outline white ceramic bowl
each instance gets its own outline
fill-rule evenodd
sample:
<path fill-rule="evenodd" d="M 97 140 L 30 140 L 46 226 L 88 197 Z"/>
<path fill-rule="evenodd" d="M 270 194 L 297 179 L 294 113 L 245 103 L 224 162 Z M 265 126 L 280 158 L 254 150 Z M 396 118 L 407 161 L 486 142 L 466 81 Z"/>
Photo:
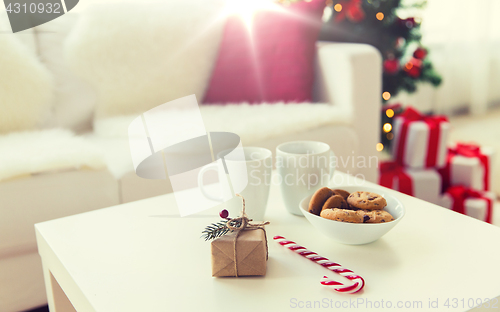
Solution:
<path fill-rule="evenodd" d="M 390 213 L 396 220 L 384 223 L 350 223 L 337 221 L 326 219 L 308 212 L 309 203 L 312 195 L 305 198 L 301 201 L 299 205 L 302 212 L 309 222 L 319 231 L 325 235 L 340 243 L 354 245 L 367 244 L 377 240 L 393 228 L 402 219 L 405 214 L 405 209 L 402 203 L 395 197 L 382 188 L 375 188 L 352 186 L 339 186 L 338 189 L 343 189 L 351 193 L 357 191 L 367 191 L 376 193 L 381 195 L 387 200 L 387 205 L 384 209 Z"/>

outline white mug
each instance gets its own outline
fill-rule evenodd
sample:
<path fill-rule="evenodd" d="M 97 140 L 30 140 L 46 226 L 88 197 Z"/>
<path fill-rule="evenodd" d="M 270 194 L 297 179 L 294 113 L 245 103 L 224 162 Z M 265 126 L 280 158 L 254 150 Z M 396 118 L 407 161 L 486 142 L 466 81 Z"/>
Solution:
<path fill-rule="evenodd" d="M 240 194 L 245 200 L 245 211 L 249 218 L 258 221 L 263 221 L 268 199 L 270 187 L 272 170 L 272 152 L 268 149 L 257 147 L 243 147 L 244 161 L 239 158 L 231 157 L 231 154 L 225 155 L 222 162 L 210 164 L 202 168 L 198 175 L 198 185 L 203 195 L 209 199 L 221 202 L 223 202 L 222 196 L 208 193 L 203 184 L 203 177 L 205 173 L 210 170 L 214 170 L 218 172 L 219 182 L 221 189 L 227 189 L 233 181 L 229 181 L 223 164 L 225 164 L 229 173 L 233 176 L 240 176 L 247 175 L 248 183 Z M 240 216 L 242 209 L 242 202 L 240 197 L 234 197 L 226 202 L 226 208 L 229 213 L 229 217 L 234 218 Z M 217 157 L 222 158 L 221 154 L 225 152 L 221 152 Z"/>
<path fill-rule="evenodd" d="M 293 214 L 303 216 L 299 207 L 300 202 L 306 197 L 310 195 L 320 188 L 328 185 L 333 176 L 336 165 L 335 157 L 328 144 L 322 142 L 308 141 L 295 141 L 281 144 L 276 149 L 276 165 L 280 179 L 280 187 L 284 203 L 287 210 Z"/>

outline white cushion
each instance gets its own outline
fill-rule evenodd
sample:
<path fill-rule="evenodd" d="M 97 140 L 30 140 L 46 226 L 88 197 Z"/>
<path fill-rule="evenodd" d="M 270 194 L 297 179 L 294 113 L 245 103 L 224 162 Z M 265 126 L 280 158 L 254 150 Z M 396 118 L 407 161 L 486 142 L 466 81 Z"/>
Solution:
<path fill-rule="evenodd" d="M 82 10 L 80 19 L 66 41 L 65 55 L 71 68 L 93 86 L 97 92 L 98 100 L 95 114 L 97 118 L 142 112 L 166 102 L 194 93 L 201 100 L 208 82 L 215 60 L 222 32 L 223 21 L 222 16 L 225 1 L 220 0 L 210 1 L 209 5 L 203 0 L 171 0 L 169 1 L 148 1 L 147 5 L 141 2 L 126 2 L 105 4 L 99 3 Z"/>
<path fill-rule="evenodd" d="M 51 99 L 53 95 L 53 83 L 51 74 L 40 61 L 35 53 L 34 37 L 32 31 L 25 31 L 19 34 L 13 34 L 9 24 L 6 12 L 0 12 L 0 133 L 6 133 L 12 131 L 33 129 L 39 126 L 50 112 Z"/>
<path fill-rule="evenodd" d="M 68 66 L 68 64 L 64 57 L 65 42 L 68 35 L 73 29 L 78 20 L 79 15 L 72 11 L 51 21 L 36 27 L 38 47 L 38 51 L 40 58 L 53 75 L 55 82 L 55 91 L 54 98 L 52 102 L 52 111 L 44 123 L 44 127 L 57 127 L 68 128 L 77 131 L 84 129 L 90 129 L 96 100 L 96 93 L 90 85 L 74 73 Z"/>

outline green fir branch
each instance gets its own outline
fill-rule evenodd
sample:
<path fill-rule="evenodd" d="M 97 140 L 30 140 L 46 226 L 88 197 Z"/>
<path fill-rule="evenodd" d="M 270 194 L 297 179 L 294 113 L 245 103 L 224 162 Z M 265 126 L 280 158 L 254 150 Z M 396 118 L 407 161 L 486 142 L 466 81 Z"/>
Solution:
<path fill-rule="evenodd" d="M 228 220 L 222 220 L 218 222 L 208 225 L 202 233 L 203 235 L 200 237 L 205 239 L 205 241 L 212 240 L 222 236 L 228 233 L 229 232 L 233 232 L 233 230 L 230 230 L 227 226 L 227 224 Z M 242 223 L 241 220 L 237 220 L 233 219 L 231 221 L 231 226 L 238 227 L 240 227 Z"/>
<path fill-rule="evenodd" d="M 230 231 L 230 230 L 226 225 L 227 221 L 226 220 L 222 220 L 220 221 L 207 226 L 203 232 L 202 231 L 203 235 L 200 237 L 205 239 L 205 241 L 211 240 L 219 237 L 224 235 Z"/>

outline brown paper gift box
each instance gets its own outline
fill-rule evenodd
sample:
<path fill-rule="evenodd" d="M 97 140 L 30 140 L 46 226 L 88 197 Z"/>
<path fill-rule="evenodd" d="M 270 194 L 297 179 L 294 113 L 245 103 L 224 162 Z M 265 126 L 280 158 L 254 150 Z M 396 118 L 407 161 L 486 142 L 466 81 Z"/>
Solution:
<path fill-rule="evenodd" d="M 257 229 L 253 230 L 244 230 L 239 233 L 236 242 L 236 254 L 238 274 L 236 275 L 234 259 L 234 240 L 236 232 L 229 233 L 212 241 L 211 245 L 212 263 L 212 276 L 261 276 L 266 274 L 267 258 L 267 243 L 264 229 Z"/>

